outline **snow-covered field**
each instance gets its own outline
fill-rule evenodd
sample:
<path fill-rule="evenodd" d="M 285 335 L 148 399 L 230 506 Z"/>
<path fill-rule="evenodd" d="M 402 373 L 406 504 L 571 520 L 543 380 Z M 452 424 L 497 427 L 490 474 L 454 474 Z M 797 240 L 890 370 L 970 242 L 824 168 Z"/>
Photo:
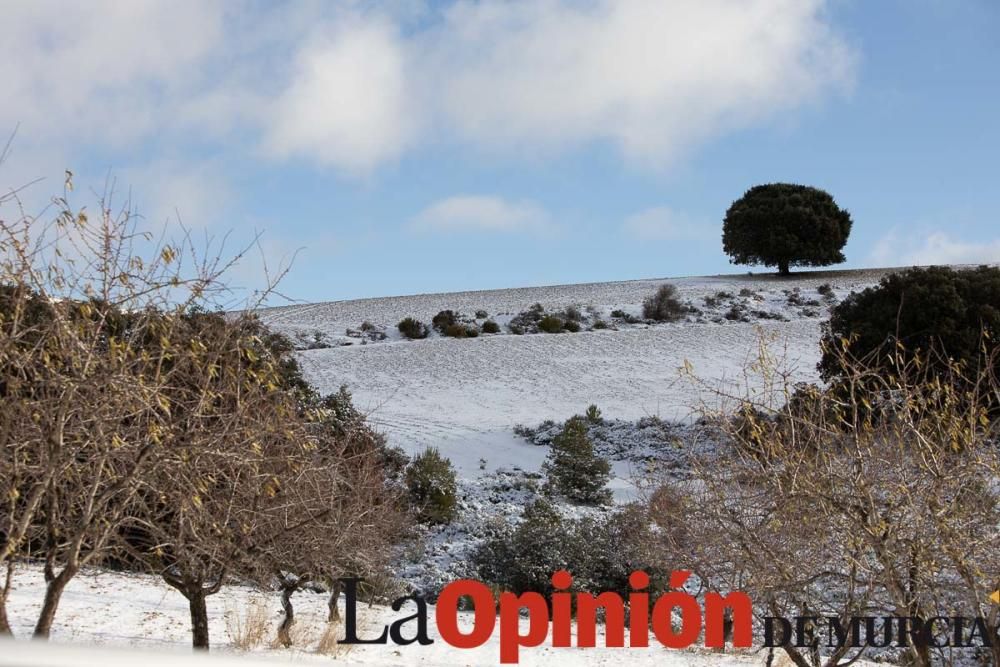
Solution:
<path fill-rule="evenodd" d="M 387 341 L 302 351 L 301 360 L 308 379 L 324 391 L 334 391 L 343 383 L 354 393 L 355 402 L 394 444 L 413 454 L 428 446 L 438 446 L 466 477 L 512 465 L 536 469 L 546 454 L 514 436 L 510 427 L 519 423 L 531 425 L 546 419 L 563 420 L 596 403 L 607 418 L 634 419 L 654 415 L 666 419 L 684 419 L 708 396 L 700 395 L 678 370 L 688 364 L 696 376 L 708 382 L 738 382 L 743 368 L 755 354 L 762 331 L 800 380 L 814 380 L 821 324 L 831 304 L 817 293 L 819 285 L 830 284 L 837 299 L 877 281 L 883 271 L 814 272 L 786 279 L 755 275 L 654 280 L 398 297 L 291 306 L 263 311 L 263 319 L 276 329 L 289 333 L 316 331 L 343 342 L 345 331 L 367 321 L 386 331 Z M 471 316 L 478 309 L 509 317 L 539 302 L 551 311 L 571 305 L 594 308 L 603 318 L 614 309 L 640 314 L 642 301 L 666 281 L 678 287 L 680 297 L 703 312 L 685 322 L 651 325 L 637 324 L 611 329 L 558 334 L 485 335 L 472 339 L 450 339 L 433 334 L 427 340 L 400 340 L 394 324 L 410 315 L 428 323 L 439 310 L 451 309 Z M 749 317 L 751 322 L 729 321 L 723 315 L 735 303 L 782 317 L 785 321 Z M 820 302 L 817 308 L 789 304 L 789 293 L 797 289 L 802 300 Z M 722 292 L 729 295 L 710 308 L 704 300 Z M 754 296 L 739 296 L 744 289 Z"/>

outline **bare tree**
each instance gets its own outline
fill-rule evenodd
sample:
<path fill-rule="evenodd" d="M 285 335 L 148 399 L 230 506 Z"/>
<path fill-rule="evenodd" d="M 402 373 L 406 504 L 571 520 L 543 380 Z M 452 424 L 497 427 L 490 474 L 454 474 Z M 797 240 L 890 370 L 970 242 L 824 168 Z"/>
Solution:
<path fill-rule="evenodd" d="M 675 562 L 689 563 L 708 586 L 744 590 L 761 603 L 760 615 L 837 617 L 845 629 L 851 616 L 887 616 L 923 619 L 957 614 L 984 617 L 991 661 L 997 665 L 998 611 L 988 597 L 999 585 L 1000 558 L 995 547 L 1000 537 L 1000 506 L 996 482 L 1000 469 L 997 420 L 998 386 L 989 362 L 974 370 L 952 365 L 949 376 L 930 373 L 926 355 L 899 355 L 895 373 L 870 372 L 863 360 L 844 360 L 850 371 L 836 387 L 792 387 L 766 358 L 755 367 L 760 380 L 753 392 L 721 395 L 726 408 L 711 415 L 723 432 L 721 453 L 698 464 L 693 483 L 665 485 L 653 498 L 654 514 L 664 529 L 663 552 Z M 790 659 L 800 667 L 848 665 L 865 650 L 821 647 L 784 647 Z M 913 664 L 952 663 L 968 647 L 935 647 L 919 631 L 904 649 Z"/>
<path fill-rule="evenodd" d="M 217 258 L 201 262 L 183 246 L 159 242 L 137 232 L 128 206 L 114 212 L 108 197 L 99 201 L 100 212 L 93 220 L 84 209 L 73 211 L 66 195 L 54 201 L 54 217 L 50 222 L 24 214 L 13 194 L 0 202 L 19 211 L 13 222 L 0 219 L 0 388 L 4 401 L 0 432 L 5 441 L 0 476 L 6 509 L 0 529 L 0 557 L 9 583 L 17 557 L 44 556 L 46 591 L 34 634 L 43 638 L 49 634 L 63 590 L 80 569 L 105 557 L 143 477 L 165 459 L 158 438 L 168 412 L 160 392 L 168 376 L 165 370 L 171 351 L 165 346 L 150 350 L 149 340 L 171 339 L 177 318 L 172 316 L 203 302 L 219 288 L 219 277 L 227 268 Z M 0 593 L 0 632 L 10 632 L 5 606 L 8 585 Z"/>

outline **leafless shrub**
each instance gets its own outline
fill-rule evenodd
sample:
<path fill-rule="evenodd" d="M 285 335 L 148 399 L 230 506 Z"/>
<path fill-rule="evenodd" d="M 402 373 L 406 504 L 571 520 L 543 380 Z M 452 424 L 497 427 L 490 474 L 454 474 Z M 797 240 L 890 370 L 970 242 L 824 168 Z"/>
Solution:
<path fill-rule="evenodd" d="M 244 601 L 242 609 L 232 602 L 228 603 L 224 616 L 227 634 L 234 648 L 245 651 L 253 650 L 263 645 L 270 632 L 270 614 L 268 602 L 263 596 L 253 595 Z"/>
<path fill-rule="evenodd" d="M 711 415 L 728 434 L 728 447 L 721 456 L 698 463 L 692 483 L 668 485 L 653 497 L 652 510 L 663 536 L 662 551 L 669 563 L 689 565 L 711 589 L 745 590 L 758 603 L 760 615 L 837 617 L 847 628 L 849 617 L 879 615 L 923 618 L 959 615 L 984 617 L 990 638 L 996 636 L 1000 614 L 988 597 L 1000 584 L 1000 555 L 995 547 L 1000 539 L 1000 456 L 996 402 L 999 385 L 988 369 L 972 373 L 952 364 L 948 378 L 927 371 L 934 366 L 926 358 L 900 355 L 896 373 L 877 372 L 844 360 L 851 371 L 840 385 L 829 389 L 795 387 L 765 354 L 754 369 L 761 382 L 756 391 L 722 396 L 736 402 L 736 417 L 729 411 Z M 786 656 L 799 667 L 846 665 L 861 653 L 847 646 L 821 655 L 820 649 L 787 647 Z M 902 650 L 911 665 L 951 664 L 962 649 L 933 647 L 915 641 Z M 997 665 L 1000 650 L 993 641 L 990 660 Z"/>
<path fill-rule="evenodd" d="M 341 652 L 342 648 L 339 643 L 338 637 L 340 632 L 339 624 L 335 622 L 327 622 L 319 639 L 316 648 L 316 652 L 322 655 L 331 656 L 336 656 Z"/>

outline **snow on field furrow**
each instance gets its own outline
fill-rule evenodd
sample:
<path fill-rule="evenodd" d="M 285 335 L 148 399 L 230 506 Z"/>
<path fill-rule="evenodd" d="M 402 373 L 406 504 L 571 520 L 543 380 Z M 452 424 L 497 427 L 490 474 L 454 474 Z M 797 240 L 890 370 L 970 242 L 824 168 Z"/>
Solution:
<path fill-rule="evenodd" d="M 686 361 L 700 378 L 709 382 L 738 382 L 740 372 L 755 355 L 761 333 L 773 337 L 775 347 L 787 354 L 786 361 L 800 380 L 814 380 L 820 327 L 815 320 L 781 323 L 717 325 L 705 324 L 554 335 L 501 336 L 459 340 L 438 338 L 398 345 L 374 345 L 309 351 L 300 354 L 306 377 L 322 391 L 333 391 L 343 383 L 354 393 L 356 405 L 370 414 L 370 419 L 388 434 L 392 442 L 411 452 L 438 441 L 508 429 L 515 423 L 533 424 L 546 419 L 562 420 L 595 402 L 608 417 L 633 419 L 654 414 L 666 418 L 685 418 L 704 398 L 680 372 Z"/>

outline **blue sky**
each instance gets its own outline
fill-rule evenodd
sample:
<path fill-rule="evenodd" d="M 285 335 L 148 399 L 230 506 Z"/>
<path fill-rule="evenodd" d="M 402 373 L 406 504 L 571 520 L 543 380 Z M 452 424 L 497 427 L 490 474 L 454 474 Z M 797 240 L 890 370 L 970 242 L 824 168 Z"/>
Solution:
<path fill-rule="evenodd" d="M 849 267 L 1000 261 L 1000 4 L 989 0 L 774 0 L 692 3 L 628 0 L 504 2 L 402 2 L 272 3 L 23 3 L 12 7 L 0 30 L 0 81 L 6 81 L 0 128 L 18 133 L 0 179 L 6 188 L 44 177 L 25 197 L 35 207 L 61 188 L 63 169 L 75 171 L 79 204 L 111 174 L 152 228 L 183 222 L 199 234 L 230 235 L 230 250 L 262 232 L 261 251 L 272 268 L 298 251 L 282 292 L 309 301 L 440 291 L 747 271 L 729 264 L 720 247 L 721 221 L 727 206 L 753 184 L 782 180 L 827 188 L 856 221 L 846 252 Z M 240 266 L 232 279 L 252 287 L 260 281 L 261 261 L 255 255 Z"/>

